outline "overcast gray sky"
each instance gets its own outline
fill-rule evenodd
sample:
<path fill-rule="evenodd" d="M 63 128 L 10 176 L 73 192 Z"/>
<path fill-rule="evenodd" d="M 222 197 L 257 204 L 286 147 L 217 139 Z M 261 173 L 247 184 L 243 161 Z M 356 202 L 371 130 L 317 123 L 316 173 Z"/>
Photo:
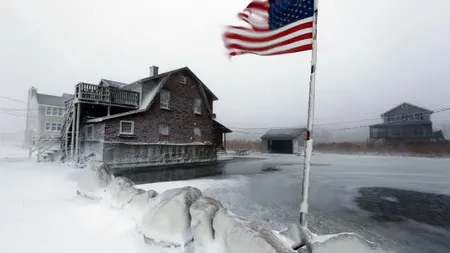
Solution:
<path fill-rule="evenodd" d="M 83 0 L 71 1 L 49 0 L 0 0 L 0 96 L 26 101 L 27 88 L 34 86 L 42 93 L 59 95 L 65 92 L 73 92 L 74 85 L 80 81 L 95 83 L 104 78 L 125 82 L 130 82 L 148 76 L 149 65 L 158 65 L 162 71 L 189 66 L 219 98 L 215 110 L 220 121 L 231 127 L 262 127 L 303 125 L 306 121 L 310 57 L 310 52 L 271 57 L 239 56 L 228 61 L 221 38 L 222 27 L 227 24 L 241 24 L 234 16 L 248 4 L 249 0 L 229 0 L 225 2 L 206 0 L 185 1 L 149 0 Z M 338 0 L 320 0 L 319 9 L 316 120 L 317 124 L 377 117 L 383 112 L 401 102 L 406 101 L 431 109 L 450 107 L 450 0 L 433 0 L 431 4 L 416 0 Z M 0 133 L 24 129 L 24 116 L 1 115 Z M 0 99 L 0 108 L 25 108 L 25 104 Z"/>

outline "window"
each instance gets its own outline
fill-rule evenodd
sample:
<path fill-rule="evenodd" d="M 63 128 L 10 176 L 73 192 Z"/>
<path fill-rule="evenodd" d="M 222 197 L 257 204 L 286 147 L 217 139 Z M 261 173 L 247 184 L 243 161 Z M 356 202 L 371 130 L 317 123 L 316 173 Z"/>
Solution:
<path fill-rule="evenodd" d="M 51 116 L 52 114 L 52 107 L 46 107 L 46 116 Z"/>
<path fill-rule="evenodd" d="M 402 107 L 404 109 L 408 108 L 408 105 L 406 104 L 402 104 L 401 108 Z"/>
<path fill-rule="evenodd" d="M 160 140 L 161 141 L 169 141 L 169 126 L 167 124 L 163 124 L 159 126 Z"/>
<path fill-rule="evenodd" d="M 193 135 L 193 141 L 196 142 L 201 142 L 201 131 L 199 127 L 195 127 L 193 133 L 194 137 Z"/>
<path fill-rule="evenodd" d="M 120 121 L 120 134 L 127 134 L 131 135 L 134 134 L 134 122 L 132 121 Z"/>
<path fill-rule="evenodd" d="M 87 125 L 85 129 L 85 138 L 88 140 L 93 140 L 94 138 L 94 129 L 93 125 Z"/>
<path fill-rule="evenodd" d="M 201 99 L 195 99 L 194 102 L 194 114 L 201 114 Z"/>
<path fill-rule="evenodd" d="M 414 120 L 414 114 L 408 114 L 407 117 L 408 120 L 410 121 Z"/>
<path fill-rule="evenodd" d="M 188 82 L 188 81 L 187 77 L 183 76 L 180 76 L 179 81 L 181 84 L 187 84 Z"/>
<path fill-rule="evenodd" d="M 165 109 L 170 109 L 170 93 L 169 91 L 161 90 L 160 93 L 160 108 Z"/>
<path fill-rule="evenodd" d="M 46 111 L 45 115 L 48 116 L 64 116 L 64 109 L 60 107 L 56 107 L 48 106 L 46 107 Z"/>
<path fill-rule="evenodd" d="M 60 132 L 62 128 L 62 123 L 56 122 L 45 122 L 45 131 L 54 132 Z"/>
<path fill-rule="evenodd" d="M 402 120 L 405 121 L 407 120 L 407 115 L 406 114 L 402 114 Z"/>

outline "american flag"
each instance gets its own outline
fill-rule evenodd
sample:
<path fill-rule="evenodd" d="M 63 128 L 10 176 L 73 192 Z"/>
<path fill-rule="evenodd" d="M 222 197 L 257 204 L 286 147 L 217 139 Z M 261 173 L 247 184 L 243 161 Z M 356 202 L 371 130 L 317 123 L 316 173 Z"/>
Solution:
<path fill-rule="evenodd" d="M 265 56 L 292 53 L 304 51 L 312 49 L 313 29 L 314 0 L 273 0 L 269 1 L 252 1 L 242 12 L 238 14 L 238 18 L 248 23 L 251 27 L 233 26 L 227 26 L 223 35 L 224 43 L 229 52 L 230 56 L 250 53 Z"/>

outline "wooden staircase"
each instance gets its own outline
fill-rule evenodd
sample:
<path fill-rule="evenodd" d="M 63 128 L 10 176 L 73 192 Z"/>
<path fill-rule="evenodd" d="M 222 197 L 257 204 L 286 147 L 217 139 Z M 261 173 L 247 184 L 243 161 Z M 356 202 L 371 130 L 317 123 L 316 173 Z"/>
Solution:
<path fill-rule="evenodd" d="M 74 128 L 73 124 L 74 122 L 74 118 L 75 112 L 74 114 L 75 108 L 73 102 L 73 98 L 68 100 L 65 103 L 65 120 L 61 129 L 61 133 L 60 148 L 62 152 L 63 158 L 63 159 L 67 159 L 69 156 L 69 152 L 71 152 L 72 148 L 71 149 L 72 141 L 72 134 L 71 134 Z"/>

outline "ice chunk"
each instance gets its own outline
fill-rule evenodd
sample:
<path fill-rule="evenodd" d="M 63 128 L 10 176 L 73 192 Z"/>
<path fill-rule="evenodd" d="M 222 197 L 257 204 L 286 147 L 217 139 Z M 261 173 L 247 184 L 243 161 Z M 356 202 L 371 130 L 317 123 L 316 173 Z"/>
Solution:
<path fill-rule="evenodd" d="M 223 208 L 222 204 L 218 201 L 212 198 L 208 197 L 200 197 L 192 204 L 190 208 L 191 220 L 191 230 L 193 235 L 196 251 L 196 253 L 200 253 L 209 252 L 207 247 L 214 243 L 214 232 L 212 226 L 213 221 L 214 217 L 218 210 Z"/>
<path fill-rule="evenodd" d="M 139 231 L 143 233 L 145 237 L 150 238 L 156 241 L 161 241 L 171 243 L 176 246 L 181 246 L 184 250 L 184 245 L 193 239 L 192 233 L 190 227 L 191 217 L 189 211 L 191 204 L 202 195 L 201 191 L 199 189 L 191 187 L 184 187 L 182 188 L 176 188 L 165 191 L 150 201 L 146 210 L 138 227 Z"/>
<path fill-rule="evenodd" d="M 136 195 L 141 194 L 145 192 L 144 190 L 135 188 L 134 183 L 129 179 L 125 177 L 115 177 L 105 189 L 105 191 L 102 200 L 104 203 L 108 204 L 114 208 L 120 209 L 126 204 L 130 202 Z"/>
<path fill-rule="evenodd" d="M 287 242 L 287 240 L 281 240 L 279 235 L 275 232 L 264 228 L 254 223 L 238 217 L 225 208 L 223 208 L 216 213 L 213 222 L 213 226 L 215 233 L 215 243 L 217 244 L 217 248 L 222 249 L 222 253 L 254 252 L 277 253 L 293 253 L 295 252 Z"/>
<path fill-rule="evenodd" d="M 94 199 L 101 199 L 102 194 L 106 188 L 113 178 L 112 174 L 109 170 L 107 165 L 105 163 L 97 161 L 89 163 L 87 167 L 82 170 L 77 180 L 77 192 L 79 195 Z"/>
<path fill-rule="evenodd" d="M 145 211 L 151 199 L 158 195 L 157 191 L 149 190 L 147 191 L 142 193 L 135 196 L 134 197 L 129 203 L 125 204 L 123 208 L 124 214 L 133 219 L 136 223 L 140 222 Z"/>

